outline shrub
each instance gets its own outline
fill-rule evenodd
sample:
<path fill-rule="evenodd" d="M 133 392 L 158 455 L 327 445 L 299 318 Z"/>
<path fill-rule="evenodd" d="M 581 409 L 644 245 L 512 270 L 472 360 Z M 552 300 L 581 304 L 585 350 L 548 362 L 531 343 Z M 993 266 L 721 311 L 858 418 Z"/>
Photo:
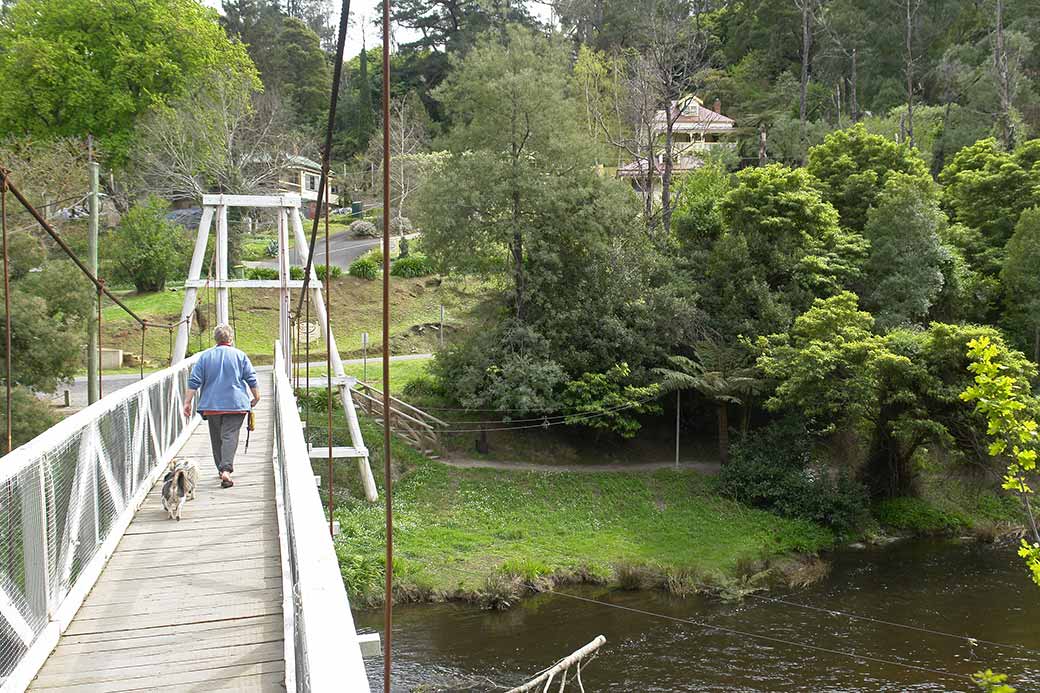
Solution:
<path fill-rule="evenodd" d="M 138 292 L 163 291 L 167 280 L 187 266 L 187 242 L 182 228 L 166 218 L 169 205 L 157 197 L 151 196 L 124 215 L 119 225 L 109 238 L 107 246 L 113 279 L 132 282 Z"/>
<path fill-rule="evenodd" d="M 328 280 L 328 273 L 330 271 L 326 265 L 316 265 L 315 270 L 318 279 L 324 282 Z M 342 276 L 342 269 L 338 266 L 331 266 L 331 277 L 333 280 Z"/>
<path fill-rule="evenodd" d="M 440 381 L 434 376 L 428 373 L 420 373 L 407 382 L 402 390 L 405 397 L 411 400 L 424 399 L 443 398 L 447 396 L 446 392 Z"/>
<path fill-rule="evenodd" d="M 12 410 L 14 414 L 12 420 L 12 443 L 16 447 L 27 442 L 57 423 L 60 419 L 47 403 L 37 398 L 28 388 L 17 386 L 12 389 Z M 0 428 L 6 429 L 7 421 L 6 400 L 0 399 Z"/>
<path fill-rule="evenodd" d="M 266 267 L 253 267 L 251 268 L 247 268 L 245 273 L 246 279 L 261 280 L 277 280 L 279 277 L 278 270 Z"/>
<path fill-rule="evenodd" d="M 349 227 L 349 232 L 358 236 L 377 237 L 381 236 L 381 226 L 379 227 L 369 221 L 363 219 L 352 222 Z"/>
<path fill-rule="evenodd" d="M 413 278 L 427 276 L 433 273 L 432 263 L 427 256 L 418 254 L 413 254 L 406 257 L 401 257 L 392 263 L 391 271 L 391 275 L 406 278 Z"/>
<path fill-rule="evenodd" d="M 392 217 L 390 221 L 390 230 L 392 235 L 411 234 L 414 230 L 414 226 L 408 217 Z M 375 218 L 375 224 L 378 230 L 378 235 L 381 235 L 384 221 L 381 214 Z"/>
<path fill-rule="evenodd" d="M 917 534 L 940 534 L 956 531 L 970 524 L 967 519 L 956 514 L 944 511 L 919 498 L 909 497 L 897 497 L 882 501 L 875 507 L 875 514 L 878 520 L 883 526 Z"/>
<path fill-rule="evenodd" d="M 734 444 L 729 462 L 723 466 L 719 478 L 721 492 L 741 502 L 787 516 L 805 519 L 825 525 L 844 535 L 851 533 L 867 520 L 868 496 L 864 486 L 850 478 L 844 472 L 834 475 L 812 457 L 814 441 L 801 424 L 793 421 L 782 421 L 753 432 Z"/>
<path fill-rule="evenodd" d="M 348 273 L 352 276 L 357 278 L 369 280 L 375 280 L 379 275 L 379 265 L 375 262 L 367 257 L 363 257 L 353 262 L 348 269 Z"/>

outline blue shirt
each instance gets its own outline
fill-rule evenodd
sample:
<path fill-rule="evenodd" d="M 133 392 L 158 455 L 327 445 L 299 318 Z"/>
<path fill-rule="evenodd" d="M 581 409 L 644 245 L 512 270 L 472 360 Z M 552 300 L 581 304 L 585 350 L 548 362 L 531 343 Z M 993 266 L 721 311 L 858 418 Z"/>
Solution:
<path fill-rule="evenodd" d="M 247 355 L 239 349 L 226 345 L 218 345 L 203 352 L 193 368 L 188 381 L 188 388 L 200 391 L 197 407 L 198 411 L 231 412 L 247 412 L 250 408 L 251 396 L 247 387 L 257 388 L 256 372 Z"/>

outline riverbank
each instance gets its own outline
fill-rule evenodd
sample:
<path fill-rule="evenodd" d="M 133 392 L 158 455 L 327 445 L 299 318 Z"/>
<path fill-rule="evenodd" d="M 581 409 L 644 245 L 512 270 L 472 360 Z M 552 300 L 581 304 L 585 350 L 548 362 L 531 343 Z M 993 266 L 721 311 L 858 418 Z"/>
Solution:
<path fill-rule="evenodd" d="M 395 466 L 395 600 L 402 601 L 465 600 L 491 607 L 508 606 L 525 592 L 545 590 L 557 584 L 585 582 L 630 588 L 665 587 L 676 593 L 739 590 L 745 576 L 761 572 L 772 565 L 779 572 L 801 566 L 776 560 L 796 553 L 811 554 L 834 544 L 832 532 L 807 521 L 787 519 L 743 506 L 718 495 L 713 478 L 692 470 L 658 470 L 651 472 L 542 472 L 457 468 L 429 460 L 395 440 L 393 447 Z M 352 465 L 341 464 L 336 474 L 338 535 L 336 545 L 345 582 L 355 606 L 379 604 L 383 598 L 384 534 L 383 504 L 371 505 L 361 499 Z M 373 470 L 382 489 L 379 428 L 363 421 L 364 434 L 371 448 Z"/>

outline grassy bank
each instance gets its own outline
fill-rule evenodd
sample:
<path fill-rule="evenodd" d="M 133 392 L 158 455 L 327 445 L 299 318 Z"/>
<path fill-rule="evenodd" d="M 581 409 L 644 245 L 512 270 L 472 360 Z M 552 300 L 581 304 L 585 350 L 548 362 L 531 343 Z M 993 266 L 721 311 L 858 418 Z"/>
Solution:
<path fill-rule="evenodd" d="M 520 591 L 563 581 L 593 581 L 632 586 L 632 579 L 671 582 L 686 589 L 722 584 L 771 558 L 792 552 L 812 552 L 833 543 L 829 531 L 809 522 L 784 519 L 725 500 L 715 492 L 713 480 L 693 472 L 660 471 L 652 473 L 539 473 L 453 468 L 425 458 L 395 440 L 395 578 L 398 600 L 467 599 L 493 604 Z M 362 500 L 353 465 L 344 462 L 337 473 L 339 534 L 336 543 L 345 582 L 356 604 L 379 603 L 383 587 L 384 526 L 382 504 L 372 505 Z M 365 438 L 373 454 L 372 465 L 382 488 L 380 430 L 365 421 Z"/>
<path fill-rule="evenodd" d="M 424 278 L 410 279 L 391 277 L 391 351 L 395 354 L 427 352 L 438 344 L 437 331 L 429 327 L 439 322 L 440 305 L 446 306 L 446 339 L 450 339 L 454 329 L 467 320 L 470 312 L 485 293 L 486 287 L 478 283 Z M 370 353 L 380 349 L 382 295 L 380 283 L 342 276 L 332 282 L 330 298 L 333 327 L 341 354 L 345 357 L 360 356 L 361 334 L 368 331 L 370 338 Z M 236 344 L 259 363 L 270 363 L 278 327 L 278 303 L 276 290 L 239 290 L 234 293 L 236 335 Z M 183 297 L 182 291 L 167 291 L 144 294 L 128 292 L 121 297 L 130 308 L 146 319 L 163 323 L 173 323 L 179 320 Z M 106 306 L 103 311 L 102 341 L 105 347 L 116 348 L 135 354 L 141 351 L 141 335 L 137 324 L 117 306 Z M 146 331 L 145 357 L 155 366 L 165 365 L 171 347 L 168 331 L 154 328 Z M 192 331 L 191 350 L 210 346 L 208 331 L 200 336 L 196 324 Z M 202 290 L 203 309 L 208 321 L 212 322 L 212 293 Z M 311 343 L 311 358 L 317 360 L 324 357 L 324 341 L 318 340 Z"/>

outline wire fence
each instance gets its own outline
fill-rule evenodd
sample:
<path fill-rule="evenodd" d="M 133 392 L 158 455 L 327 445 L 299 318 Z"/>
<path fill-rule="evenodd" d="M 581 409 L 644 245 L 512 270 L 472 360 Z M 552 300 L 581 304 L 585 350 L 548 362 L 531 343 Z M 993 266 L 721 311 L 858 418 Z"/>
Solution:
<path fill-rule="evenodd" d="M 6 456 L 0 470 L 0 684 L 10 681 L 16 689 L 35 673 L 19 667 L 32 649 L 49 652 L 93 584 L 139 503 L 189 430 L 189 419 L 182 414 L 183 394 L 194 359 L 189 359 L 114 393 L 65 420 Z"/>
<path fill-rule="evenodd" d="M 280 533 L 284 538 L 283 574 L 287 569 L 291 576 L 292 606 L 286 605 L 286 621 L 292 620 L 292 662 L 286 662 L 286 690 L 309 691 L 369 691 L 368 683 L 358 641 L 349 639 L 356 633 L 333 542 L 327 527 L 314 477 L 297 402 L 280 346 L 276 343 L 274 374 L 275 473 L 280 519 Z M 290 653 L 289 630 L 287 626 L 286 646 L 287 660 Z"/>

